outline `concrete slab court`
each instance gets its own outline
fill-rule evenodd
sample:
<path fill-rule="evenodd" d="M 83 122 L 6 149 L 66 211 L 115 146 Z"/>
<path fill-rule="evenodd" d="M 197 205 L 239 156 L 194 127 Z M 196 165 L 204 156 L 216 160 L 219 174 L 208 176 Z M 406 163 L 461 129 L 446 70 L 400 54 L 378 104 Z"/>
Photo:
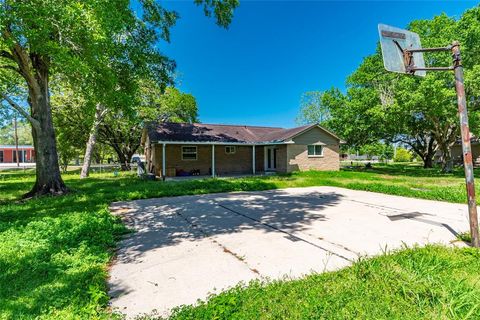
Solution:
<path fill-rule="evenodd" d="M 285 277 L 295 278 L 311 273 L 338 269 L 350 264 L 361 256 L 375 255 L 405 245 L 436 243 L 449 244 L 456 239 L 456 233 L 468 230 L 467 205 L 454 204 L 331 187 L 308 187 L 255 192 L 228 193 L 152 199 L 113 203 L 111 207 L 112 212 L 121 216 L 135 232 L 121 242 L 117 258 L 111 269 L 109 282 L 112 307 L 130 316 L 157 311 L 162 315 L 168 315 L 171 308 L 184 304 L 191 304 L 229 287 L 258 278 L 275 279 Z"/>

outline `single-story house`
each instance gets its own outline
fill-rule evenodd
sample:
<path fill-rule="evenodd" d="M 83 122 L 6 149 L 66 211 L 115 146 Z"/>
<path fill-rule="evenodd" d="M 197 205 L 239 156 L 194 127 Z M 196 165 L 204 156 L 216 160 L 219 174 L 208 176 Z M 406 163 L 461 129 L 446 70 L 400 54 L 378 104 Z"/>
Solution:
<path fill-rule="evenodd" d="M 177 123 L 163 122 L 148 124 L 145 128 L 142 137 L 142 143 L 144 147 L 148 171 L 160 177 L 194 175 L 207 175 L 252 174 L 268 172 L 278 172 L 285 173 L 300 170 L 339 170 L 340 165 L 339 148 L 343 141 L 333 133 L 316 124 L 302 126 L 289 129 L 274 127 L 189 123 Z"/>
<path fill-rule="evenodd" d="M 452 159 L 454 164 L 463 165 L 463 151 L 462 147 L 461 140 L 458 140 L 451 148 L 451 153 Z M 476 137 L 472 137 L 470 141 L 471 141 L 472 158 L 475 167 L 480 166 L 480 140 Z M 441 151 L 437 150 L 435 157 L 435 162 L 439 163 L 441 159 L 442 153 Z"/>
<path fill-rule="evenodd" d="M 16 163 L 17 159 L 16 146 L 14 145 L 0 145 L 0 163 Z M 34 162 L 35 153 L 33 146 L 29 145 L 18 145 L 18 152 L 19 162 L 24 163 L 30 162 Z"/>

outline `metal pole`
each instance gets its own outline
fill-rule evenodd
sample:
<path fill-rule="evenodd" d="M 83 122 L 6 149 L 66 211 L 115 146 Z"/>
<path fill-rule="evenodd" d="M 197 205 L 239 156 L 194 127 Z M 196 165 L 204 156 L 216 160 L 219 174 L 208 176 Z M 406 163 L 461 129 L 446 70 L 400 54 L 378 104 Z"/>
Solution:
<path fill-rule="evenodd" d="M 14 133 L 15 147 L 16 157 L 17 167 L 19 167 L 19 155 L 18 142 L 18 138 L 17 121 L 17 117 L 15 113 L 14 118 Z"/>
<path fill-rule="evenodd" d="M 454 41 L 452 44 L 452 50 L 453 64 L 455 75 L 455 85 L 457 94 L 458 110 L 460 121 L 464 166 L 468 204 L 471 237 L 473 247 L 480 247 L 480 241 L 478 225 L 478 220 L 475 193 L 473 165 L 468 118 L 464 82 L 464 76 L 460 53 L 460 47 L 458 42 Z"/>

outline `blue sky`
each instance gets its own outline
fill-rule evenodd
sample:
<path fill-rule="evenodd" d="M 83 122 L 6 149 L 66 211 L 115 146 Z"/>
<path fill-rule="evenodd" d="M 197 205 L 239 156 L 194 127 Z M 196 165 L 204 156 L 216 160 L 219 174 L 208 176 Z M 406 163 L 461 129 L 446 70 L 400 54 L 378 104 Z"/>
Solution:
<path fill-rule="evenodd" d="M 331 1 L 242 1 L 228 30 L 218 27 L 213 19 L 205 17 L 201 8 L 196 6 L 191 1 L 166 1 L 162 3 L 168 8 L 176 10 L 181 17 L 171 31 L 171 44 L 159 43 L 162 51 L 177 62 L 177 86 L 183 91 L 193 94 L 197 100 L 201 122 L 214 123 L 260 125 L 290 127 L 294 126 L 302 93 L 309 91 L 323 90 L 333 87 L 343 88 L 346 77 L 355 70 L 364 57 L 374 52 L 378 37 L 376 24 L 381 23 L 404 27 L 414 19 L 427 19 L 444 12 L 450 16 L 459 17 L 463 11 L 476 5 L 476 1 L 368 1 Z"/>

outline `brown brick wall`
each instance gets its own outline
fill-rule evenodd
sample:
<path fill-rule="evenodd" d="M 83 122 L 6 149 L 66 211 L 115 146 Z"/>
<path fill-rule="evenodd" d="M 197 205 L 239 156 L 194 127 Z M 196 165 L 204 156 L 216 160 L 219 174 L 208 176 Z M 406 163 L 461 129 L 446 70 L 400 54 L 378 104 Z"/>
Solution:
<path fill-rule="evenodd" d="M 277 172 L 287 172 L 309 170 L 339 170 L 340 165 L 338 145 L 328 145 L 324 146 L 324 156 L 312 158 L 307 156 L 307 145 L 294 144 L 294 145 L 277 145 Z M 182 145 L 166 145 L 166 161 L 167 175 L 170 175 L 177 170 L 183 170 L 187 172 L 196 169 L 200 170 L 200 175 L 209 175 L 211 166 L 211 145 L 197 145 L 197 160 L 182 160 L 181 151 Z M 217 175 L 236 174 L 247 174 L 252 173 L 252 146 L 236 146 L 236 154 L 225 154 L 225 145 L 217 145 L 215 148 L 215 166 Z M 153 169 L 156 175 L 161 176 L 162 158 L 162 145 L 154 145 L 150 153 L 152 161 Z M 260 173 L 264 171 L 264 146 L 256 146 L 256 172 Z"/>
<path fill-rule="evenodd" d="M 295 171 L 316 170 L 339 170 L 340 166 L 339 151 L 339 145 L 327 145 L 323 146 L 323 157 L 308 157 L 307 149 L 307 145 L 293 144 L 287 146 L 288 161 L 287 170 L 289 172 Z"/>
<path fill-rule="evenodd" d="M 169 171 L 178 170 L 183 170 L 187 172 L 194 170 L 200 170 L 200 175 L 209 175 L 212 164 L 212 150 L 210 145 L 197 145 L 197 160 L 182 160 L 181 145 L 166 145 L 166 160 L 167 176 Z M 215 145 L 215 170 L 217 175 L 232 174 L 243 174 L 252 173 L 252 146 L 236 146 L 236 150 L 235 154 L 225 154 L 225 145 Z M 152 153 L 154 166 L 156 175 L 161 175 L 162 161 L 162 145 L 155 145 Z M 263 148 L 256 147 L 256 171 L 263 171 Z M 196 146 L 192 144 L 191 146 Z"/>
<path fill-rule="evenodd" d="M 230 174 L 235 174 L 252 173 L 252 146 L 236 146 L 236 152 L 233 154 L 225 154 L 225 145 L 220 145 L 215 147 L 216 171 L 217 175 Z"/>
<path fill-rule="evenodd" d="M 276 162 L 277 172 L 284 173 L 288 172 L 287 162 L 288 157 L 287 150 L 287 145 L 279 145 L 275 148 L 277 149 L 276 155 L 277 157 Z"/>
<path fill-rule="evenodd" d="M 264 147 L 262 146 L 256 146 L 256 152 L 255 150 L 256 156 L 256 172 L 263 172 L 264 170 Z"/>

